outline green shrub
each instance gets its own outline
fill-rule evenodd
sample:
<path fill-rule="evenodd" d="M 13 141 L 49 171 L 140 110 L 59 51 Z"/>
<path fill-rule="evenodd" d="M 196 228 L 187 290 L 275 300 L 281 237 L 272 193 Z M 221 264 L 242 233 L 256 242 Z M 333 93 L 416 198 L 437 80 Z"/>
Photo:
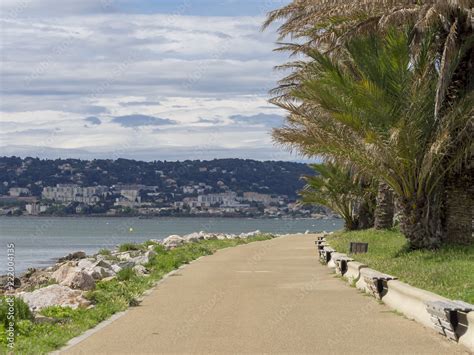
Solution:
<path fill-rule="evenodd" d="M 154 248 L 154 250 L 158 255 L 162 255 L 167 253 L 167 251 L 165 247 L 161 244 L 157 244 Z"/>
<path fill-rule="evenodd" d="M 136 243 L 124 243 L 119 246 L 119 252 L 133 251 L 138 250 L 143 250 L 145 249 L 144 246 Z"/>
<path fill-rule="evenodd" d="M 135 271 L 130 267 L 128 267 L 121 270 L 116 274 L 117 280 L 122 281 L 128 281 L 135 277 L 136 277 Z"/>
<path fill-rule="evenodd" d="M 9 308 L 13 307 L 13 316 L 16 324 L 20 320 L 30 320 L 34 318 L 28 306 L 22 299 L 16 297 L 0 296 L 0 322 L 6 326 L 10 323 L 9 314 Z"/>
<path fill-rule="evenodd" d="M 57 319 L 66 319 L 73 318 L 73 317 L 75 313 L 77 311 L 69 307 L 53 306 L 52 306 L 44 308 L 41 312 L 41 314 L 45 316 Z"/>
<path fill-rule="evenodd" d="M 107 256 L 111 255 L 111 251 L 108 249 L 100 249 L 98 253 L 101 255 Z"/>

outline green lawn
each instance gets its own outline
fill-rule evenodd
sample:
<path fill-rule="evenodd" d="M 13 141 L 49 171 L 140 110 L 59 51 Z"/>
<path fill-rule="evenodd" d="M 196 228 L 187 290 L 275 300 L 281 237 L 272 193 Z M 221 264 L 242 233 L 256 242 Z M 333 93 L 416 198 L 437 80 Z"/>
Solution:
<path fill-rule="evenodd" d="M 95 289 L 88 292 L 87 296 L 96 307 L 89 309 L 80 309 L 72 310 L 71 308 L 51 307 L 44 309 L 41 313 L 46 316 L 56 319 L 57 323 L 52 324 L 46 323 L 42 324 L 34 323 L 31 319 L 31 315 L 26 314 L 19 317 L 15 323 L 16 330 L 15 349 L 14 354 L 45 354 L 66 344 L 68 340 L 80 334 L 116 313 L 129 307 L 138 305 L 138 300 L 143 293 L 166 274 L 184 264 L 196 259 L 201 256 L 213 254 L 216 250 L 257 241 L 271 239 L 270 235 L 261 235 L 243 239 L 221 240 L 209 240 L 187 244 L 169 251 L 165 250 L 161 245 L 155 245 L 155 250 L 158 255 L 146 266 L 150 271 L 150 277 L 138 277 L 131 270 L 125 269 L 118 274 L 116 279 L 106 282 L 98 282 Z M 0 354 L 7 353 L 7 346 L 5 332 L 6 317 L 5 300 L 0 299 Z M 147 242 L 141 245 L 126 244 L 121 246 L 120 250 L 142 249 L 153 243 Z M 102 249 L 101 254 L 108 253 Z"/>
<path fill-rule="evenodd" d="M 456 246 L 451 246 L 432 251 L 428 250 L 408 251 L 405 237 L 398 231 L 387 231 L 365 230 L 364 231 L 338 232 L 331 235 L 327 238 L 331 246 L 340 252 L 349 253 L 349 242 L 369 242 L 369 250 L 367 254 L 351 255 L 354 259 L 363 263 L 376 270 L 398 277 L 402 281 L 416 287 L 428 290 L 451 299 L 462 300 L 474 304 L 474 244 L 468 247 Z"/>

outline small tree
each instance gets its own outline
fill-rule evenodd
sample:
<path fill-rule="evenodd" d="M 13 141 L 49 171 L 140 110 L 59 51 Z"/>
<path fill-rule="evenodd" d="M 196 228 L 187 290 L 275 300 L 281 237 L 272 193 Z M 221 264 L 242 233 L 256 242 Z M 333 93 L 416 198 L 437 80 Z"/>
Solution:
<path fill-rule="evenodd" d="M 345 229 L 350 230 L 358 229 L 361 227 L 370 227 L 373 222 L 374 197 L 375 196 L 373 187 L 364 183 L 361 179 L 356 176 L 353 169 L 342 167 L 330 162 L 323 164 L 314 164 L 310 166 L 316 171 L 317 175 L 305 177 L 307 184 L 300 194 L 302 197 L 302 202 L 308 204 L 319 204 L 327 207 L 341 215 L 345 223 Z"/>

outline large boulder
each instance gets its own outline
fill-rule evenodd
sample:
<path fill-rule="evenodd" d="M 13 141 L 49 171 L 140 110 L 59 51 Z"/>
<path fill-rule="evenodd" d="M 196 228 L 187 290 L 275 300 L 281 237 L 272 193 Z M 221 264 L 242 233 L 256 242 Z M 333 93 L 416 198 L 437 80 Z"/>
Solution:
<path fill-rule="evenodd" d="M 63 285 L 68 286 L 74 289 L 87 290 L 91 290 L 95 288 L 95 281 L 93 277 L 89 274 L 81 270 L 75 273 L 71 273 L 60 285 Z"/>
<path fill-rule="evenodd" d="M 204 239 L 204 234 L 195 232 L 196 233 L 193 233 L 183 236 L 183 240 L 184 239 L 188 242 L 197 242 Z"/>
<path fill-rule="evenodd" d="M 122 269 L 122 267 L 116 264 L 112 264 L 111 267 L 112 270 L 116 273 L 120 272 Z"/>
<path fill-rule="evenodd" d="M 80 270 L 81 269 L 77 267 L 77 263 L 71 262 L 67 262 L 59 266 L 52 274 L 51 277 L 57 281 L 59 283 L 63 282 L 68 276 L 71 273 L 76 272 Z"/>
<path fill-rule="evenodd" d="M 155 251 L 151 250 L 150 250 L 141 255 L 131 259 L 129 260 L 132 261 L 137 265 L 144 265 L 148 263 L 157 255 Z"/>
<path fill-rule="evenodd" d="M 247 233 L 242 233 L 238 236 L 242 239 L 245 239 L 251 237 L 258 236 L 256 235 L 263 234 L 259 231 L 261 230 L 254 230 L 256 231 L 252 231 Z"/>
<path fill-rule="evenodd" d="M 162 243 L 163 245 L 166 249 L 170 249 L 175 248 L 186 243 L 186 239 L 183 238 L 178 235 L 170 235 L 170 236 L 164 239 Z"/>
<path fill-rule="evenodd" d="M 115 275 L 117 273 L 112 269 L 112 265 L 108 262 L 104 260 L 97 260 L 89 258 L 90 259 L 83 259 L 78 262 L 77 267 L 89 275 L 95 280 L 100 280 L 106 277 L 110 277 Z"/>
<path fill-rule="evenodd" d="M 116 253 L 113 255 L 121 261 L 127 261 L 131 259 L 132 257 L 131 252 L 118 252 L 120 253 Z"/>
<path fill-rule="evenodd" d="M 20 293 L 17 295 L 26 302 L 32 311 L 37 312 L 46 307 L 53 306 L 70 307 L 74 309 L 80 307 L 88 307 L 91 303 L 83 297 L 83 292 L 69 288 L 70 287 L 55 284 L 42 288 L 36 290 L 32 292 L 26 292 Z"/>
<path fill-rule="evenodd" d="M 218 239 L 217 234 L 209 233 L 207 234 L 205 234 L 204 239 L 207 240 L 214 240 Z"/>
<path fill-rule="evenodd" d="M 105 278 L 115 276 L 116 272 L 114 271 L 110 268 L 106 268 L 99 266 L 95 266 L 95 267 L 91 269 L 86 271 L 94 280 L 101 280 Z"/>
<path fill-rule="evenodd" d="M 76 266 L 83 270 L 92 269 L 95 265 L 97 262 L 97 260 L 93 258 L 87 258 L 83 259 L 80 259 Z"/>
<path fill-rule="evenodd" d="M 11 281 L 11 277 L 10 277 L 7 275 L 3 275 L 1 276 L 0 277 L 0 288 L 3 290 L 9 290 L 10 288 L 17 289 L 22 285 L 22 282 L 20 278 L 14 277 L 14 279 L 12 283 Z"/>
<path fill-rule="evenodd" d="M 93 277 L 89 274 L 77 266 L 73 265 L 68 262 L 57 269 L 51 276 L 54 279 L 61 285 L 70 287 L 74 289 L 90 290 L 95 288 L 95 281 Z"/>

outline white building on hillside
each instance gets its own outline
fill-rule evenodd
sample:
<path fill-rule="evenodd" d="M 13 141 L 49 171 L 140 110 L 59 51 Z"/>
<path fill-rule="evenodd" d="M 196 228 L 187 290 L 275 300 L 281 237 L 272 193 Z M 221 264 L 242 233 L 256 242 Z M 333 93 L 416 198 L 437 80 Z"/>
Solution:
<path fill-rule="evenodd" d="M 198 202 L 201 203 L 205 206 L 209 206 L 217 204 L 220 205 L 231 205 L 237 203 L 236 200 L 237 194 L 234 192 L 224 192 L 226 193 L 209 194 L 203 195 L 199 195 L 198 198 Z"/>
<path fill-rule="evenodd" d="M 86 204 L 91 205 L 95 204 L 100 201 L 101 197 L 105 196 L 108 191 L 108 187 L 104 186 L 99 186 L 81 187 L 77 185 L 73 184 L 57 184 L 56 187 L 44 187 L 42 193 L 42 198 L 59 202 L 65 203 L 74 202 L 78 202 Z"/>
<path fill-rule="evenodd" d="M 13 187 L 9 189 L 9 195 L 13 197 L 18 197 L 22 195 L 24 195 L 25 196 L 30 194 L 30 190 L 27 188 L 17 187 Z"/>

